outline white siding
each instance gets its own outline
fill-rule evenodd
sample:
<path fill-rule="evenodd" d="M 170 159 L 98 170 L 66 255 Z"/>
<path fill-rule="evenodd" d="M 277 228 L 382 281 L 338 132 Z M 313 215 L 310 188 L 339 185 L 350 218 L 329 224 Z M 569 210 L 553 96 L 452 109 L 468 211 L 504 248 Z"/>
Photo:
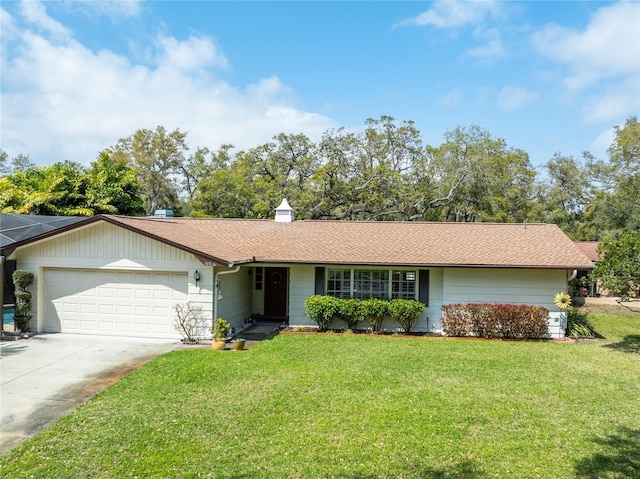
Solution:
<path fill-rule="evenodd" d="M 218 299 L 217 310 L 218 316 L 228 321 L 237 332 L 245 326 L 245 320 L 249 318 L 251 314 L 252 298 L 251 291 L 252 279 L 248 274 L 248 269 L 243 267 L 237 272 L 219 276 L 222 299 Z M 228 270 L 227 268 L 216 268 L 216 272 Z"/>
<path fill-rule="evenodd" d="M 548 308 L 553 308 L 553 297 L 557 292 L 566 290 L 566 270 L 493 269 L 477 268 L 446 268 L 444 272 L 443 304 L 462 303 L 496 303 L 542 305 Z"/>
<path fill-rule="evenodd" d="M 448 268 L 444 270 L 443 287 L 443 304 L 470 303 L 495 303 L 522 304 L 543 306 L 551 311 L 549 323 L 549 333 L 551 337 L 563 337 L 564 333 L 559 310 L 553 303 L 553 298 L 556 293 L 566 290 L 566 270 L 497 269 L 479 268 Z"/>
<path fill-rule="evenodd" d="M 42 281 L 46 270 L 52 268 L 75 269 L 85 271 L 95 271 L 148 272 L 155 271 L 184 273 L 187 283 L 184 288 L 188 292 L 184 300 L 203 307 L 205 318 L 210 319 L 212 315 L 213 268 L 206 267 L 191 254 L 173 247 L 107 223 L 100 222 L 40 242 L 15 251 L 18 268 L 31 271 L 35 274 L 34 284 L 31 288 L 34 307 L 31 328 L 36 331 L 43 331 L 45 323 L 44 312 L 46 308 L 45 302 L 46 290 L 50 285 Z M 196 286 L 193 276 L 196 269 L 200 272 L 201 279 Z"/>
<path fill-rule="evenodd" d="M 294 265 L 290 267 L 289 282 L 290 286 L 289 295 L 289 324 L 296 326 L 315 326 L 318 325 L 306 316 L 304 303 L 307 298 L 315 294 L 315 266 L 309 265 Z"/>
<path fill-rule="evenodd" d="M 289 324 L 293 326 L 316 326 L 317 324 L 309 319 L 305 313 L 304 302 L 307 298 L 315 293 L 315 266 L 305 265 L 295 265 L 290 268 L 290 297 L 289 309 L 290 313 Z M 421 316 L 414 331 L 432 331 L 440 322 L 442 299 L 442 268 L 431 268 L 429 282 L 429 304 Z M 396 330 L 399 326 L 388 318 L 381 327 L 385 330 Z M 341 328 L 345 325 L 335 323 L 332 327 Z M 344 266 L 349 269 L 355 266 Z"/>
<path fill-rule="evenodd" d="M 442 304 L 483 302 L 490 303 L 525 304 L 543 306 L 550 310 L 549 331 L 551 337 L 562 337 L 563 333 L 559 310 L 553 305 L 553 295 L 566 289 L 566 272 L 562 270 L 504 269 L 467 268 L 429 268 L 429 301 L 414 331 L 441 332 Z M 290 326 L 317 326 L 305 315 L 304 304 L 305 299 L 315 293 L 315 266 L 297 265 L 290 268 Z M 387 330 L 395 330 L 399 326 L 387 318 L 381 327 Z M 341 328 L 344 324 L 335 324 L 334 327 Z"/>

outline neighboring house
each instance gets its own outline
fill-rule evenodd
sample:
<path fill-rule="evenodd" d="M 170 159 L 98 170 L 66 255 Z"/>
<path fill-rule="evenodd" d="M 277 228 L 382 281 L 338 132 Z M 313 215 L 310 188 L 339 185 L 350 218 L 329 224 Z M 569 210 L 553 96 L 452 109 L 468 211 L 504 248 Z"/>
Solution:
<path fill-rule="evenodd" d="M 317 221 L 293 221 L 293 212 L 284 200 L 274 220 L 163 218 L 144 218 L 101 215 L 5 247 L 2 254 L 17 261 L 19 268 L 35 272 L 33 329 L 37 331 L 160 337 L 178 337 L 173 327 L 174 304 L 190 302 L 203 307 L 207 318 L 224 317 L 238 330 L 252 314 L 288 322 L 292 325 L 314 325 L 305 315 L 304 300 L 315 293 L 357 297 L 410 298 L 426 303 L 416 331 L 440 332 L 442 304 L 477 302 L 541 305 L 550 310 L 549 333 L 551 337 L 563 337 L 561 313 L 553 304 L 553 295 L 567 289 L 567 280 L 576 269 L 589 269 L 592 263 L 556 225 L 534 224 Z M 396 328 L 389 320 L 382 327 Z"/>
<path fill-rule="evenodd" d="M 575 244 L 581 252 L 591 260 L 593 266 L 589 269 L 578 269 L 576 275 L 576 285 L 584 285 L 588 291 L 588 296 L 593 297 L 601 295 L 599 289 L 597 282 L 590 282 L 589 275 L 595 264 L 599 259 L 599 254 L 597 253 L 597 249 L 599 242 L 595 241 L 577 241 Z"/>

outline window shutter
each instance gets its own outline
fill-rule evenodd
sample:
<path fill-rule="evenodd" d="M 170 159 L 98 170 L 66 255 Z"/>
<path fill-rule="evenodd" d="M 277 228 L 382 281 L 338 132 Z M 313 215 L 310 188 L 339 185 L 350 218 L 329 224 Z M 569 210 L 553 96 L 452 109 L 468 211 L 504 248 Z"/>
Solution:
<path fill-rule="evenodd" d="M 429 270 L 419 270 L 419 301 L 428 306 L 429 292 Z"/>
<path fill-rule="evenodd" d="M 315 267 L 315 295 L 325 295 L 325 267 Z"/>

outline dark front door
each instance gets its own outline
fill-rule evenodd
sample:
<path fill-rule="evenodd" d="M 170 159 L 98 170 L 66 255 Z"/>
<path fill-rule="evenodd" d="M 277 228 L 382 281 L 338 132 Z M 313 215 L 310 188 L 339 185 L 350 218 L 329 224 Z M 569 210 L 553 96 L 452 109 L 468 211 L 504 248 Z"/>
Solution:
<path fill-rule="evenodd" d="M 264 295 L 264 316 L 270 318 L 285 319 L 287 315 L 288 268 L 272 267 L 266 267 L 264 277 L 265 288 Z"/>

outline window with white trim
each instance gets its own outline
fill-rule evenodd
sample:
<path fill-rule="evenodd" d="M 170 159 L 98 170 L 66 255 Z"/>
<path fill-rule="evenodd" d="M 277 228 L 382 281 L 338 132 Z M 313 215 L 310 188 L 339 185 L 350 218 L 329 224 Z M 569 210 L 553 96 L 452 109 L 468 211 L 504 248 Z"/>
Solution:
<path fill-rule="evenodd" d="M 327 280 L 327 287 L 326 294 L 332 296 L 343 298 L 349 298 L 351 294 L 351 269 L 333 269 L 328 271 Z"/>
<path fill-rule="evenodd" d="M 386 299 L 389 297 L 389 270 L 364 270 L 358 269 L 354 271 L 354 285 L 352 297 L 359 299 L 371 298 Z"/>
<path fill-rule="evenodd" d="M 394 271 L 392 277 L 392 299 L 415 299 L 416 295 L 416 271 Z"/>
<path fill-rule="evenodd" d="M 417 271 L 396 271 L 388 269 L 328 269 L 326 294 L 332 296 L 343 298 L 352 298 L 363 299 L 368 298 L 391 299 L 416 299 L 417 289 Z"/>

